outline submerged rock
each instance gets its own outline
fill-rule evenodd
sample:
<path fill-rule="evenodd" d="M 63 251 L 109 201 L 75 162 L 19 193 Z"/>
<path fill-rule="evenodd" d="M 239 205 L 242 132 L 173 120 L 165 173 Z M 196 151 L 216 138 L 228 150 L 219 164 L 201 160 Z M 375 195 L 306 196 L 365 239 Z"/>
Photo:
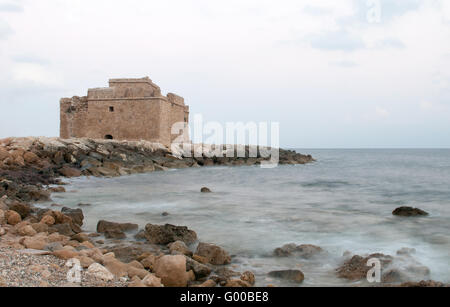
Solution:
<path fill-rule="evenodd" d="M 417 216 L 428 216 L 429 214 L 421 209 L 409 207 L 402 207 L 395 209 L 392 214 L 396 216 L 412 217 Z"/>
<path fill-rule="evenodd" d="M 273 271 L 268 274 L 270 277 L 282 279 L 298 283 L 302 283 L 304 280 L 304 275 L 302 271 L 298 270 L 281 270 L 279 271 Z"/>
<path fill-rule="evenodd" d="M 309 259 L 323 252 L 322 248 L 318 246 L 306 244 L 297 246 L 297 245 L 293 243 L 291 244 L 287 244 L 280 248 L 275 249 L 274 251 L 274 255 L 278 257 L 284 257 L 297 256 L 301 258 L 308 259 Z"/>

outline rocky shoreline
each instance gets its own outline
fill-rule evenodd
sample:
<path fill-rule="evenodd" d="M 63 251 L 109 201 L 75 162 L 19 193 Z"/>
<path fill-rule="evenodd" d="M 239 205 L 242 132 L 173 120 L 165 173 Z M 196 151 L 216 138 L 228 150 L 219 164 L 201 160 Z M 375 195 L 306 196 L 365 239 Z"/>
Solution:
<path fill-rule="evenodd" d="M 181 152 L 175 153 L 160 145 L 147 142 L 134 142 L 81 139 L 64 140 L 56 138 L 8 138 L 0 141 L 0 286 L 40 286 L 159 287 L 217 287 L 250 287 L 255 285 L 255 275 L 251 272 L 237 272 L 233 270 L 232 257 L 221 247 L 211 243 L 201 242 L 194 231 L 182 226 L 148 224 L 141 231 L 136 224 L 98 221 L 96 233 L 83 232 L 84 215 L 82 209 L 59 208 L 56 203 L 52 209 L 39 209 L 32 204 L 51 200 L 51 194 L 65 192 L 64 183 L 61 178 L 85 176 L 109 177 L 190 167 L 257 165 L 266 160 L 259 155 L 255 158 L 248 157 L 250 148 L 246 148 L 247 158 L 214 158 L 207 152 L 199 158 L 190 157 L 191 153 Z M 415 270 L 426 278 L 429 274 L 426 268 L 418 264 L 403 271 L 390 269 L 389 265 L 403 257 L 411 257 L 412 251 L 403 249 L 394 257 L 378 254 L 383 261 L 383 286 L 446 286 L 433 281 L 425 281 L 418 283 L 408 283 L 408 271 Z M 369 269 L 365 264 L 368 256 L 349 255 L 336 272 L 337 277 L 355 281 L 364 279 Z M 326 252 L 318 246 L 289 244 L 273 251 L 275 257 L 295 257 L 301 259 L 310 259 Z M 280 164 L 304 164 L 314 162 L 312 157 L 285 150 L 280 150 Z M 301 284 L 305 277 L 301 270 L 269 271 L 268 276 Z M 79 281 L 69 281 L 68 276 L 76 276 L 76 271 L 80 272 Z M 199 193 L 211 193 L 209 188 L 199 188 Z M 131 233 L 137 233 L 132 240 L 123 240 Z M 411 213 L 403 207 L 402 212 Z"/>

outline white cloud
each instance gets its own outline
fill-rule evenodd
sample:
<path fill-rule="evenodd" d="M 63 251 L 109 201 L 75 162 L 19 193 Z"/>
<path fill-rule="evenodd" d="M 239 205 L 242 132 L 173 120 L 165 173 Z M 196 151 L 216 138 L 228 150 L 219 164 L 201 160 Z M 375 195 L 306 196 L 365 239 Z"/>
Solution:
<path fill-rule="evenodd" d="M 375 112 L 378 117 L 385 118 L 389 116 L 390 114 L 390 113 L 387 109 L 380 107 L 376 107 L 375 110 Z"/>
<path fill-rule="evenodd" d="M 17 82 L 22 82 L 25 84 L 29 82 L 44 86 L 58 86 L 62 85 L 62 79 L 59 75 L 59 73 L 54 72 L 43 66 L 39 64 L 31 63 L 18 63 L 13 66 L 12 71 L 13 80 Z"/>

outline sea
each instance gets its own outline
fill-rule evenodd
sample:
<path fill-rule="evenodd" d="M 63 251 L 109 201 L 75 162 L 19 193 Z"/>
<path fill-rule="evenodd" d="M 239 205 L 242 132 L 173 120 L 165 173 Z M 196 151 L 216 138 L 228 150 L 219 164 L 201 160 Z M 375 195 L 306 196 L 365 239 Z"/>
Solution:
<path fill-rule="evenodd" d="M 305 165 L 281 165 L 270 170 L 254 166 L 194 168 L 110 178 L 83 177 L 68 180 L 67 193 L 53 195 L 53 202 L 73 208 L 82 203 L 91 205 L 82 208 L 86 217 L 84 230 L 95 232 L 98 220 L 138 223 L 142 229 L 147 223 L 186 226 L 197 232 L 200 241 L 214 243 L 226 249 L 232 256 L 231 269 L 242 272 L 248 270 L 255 273 L 258 286 L 349 286 L 366 285 L 367 281 L 353 282 L 337 277 L 336 270 L 345 260 L 344 254 L 363 255 L 381 253 L 394 256 L 402 247 L 416 250 L 404 263 L 426 266 L 430 271 L 429 279 L 450 283 L 450 149 L 295 149 L 299 153 L 310 154 L 318 161 Z M 296 257 L 280 258 L 273 255 L 274 249 L 290 243 L 318 245 L 325 251 L 320 256 L 310 259 Z M 300 269 L 306 276 L 301 285 L 268 277 L 270 270 Z M 399 206 L 417 207 L 430 213 L 428 217 L 410 218 L 392 216 L 392 211 Z M 202 187 L 209 187 L 214 192 L 207 194 L 199 193 Z M 412 279 L 424 279 L 413 274 Z"/>

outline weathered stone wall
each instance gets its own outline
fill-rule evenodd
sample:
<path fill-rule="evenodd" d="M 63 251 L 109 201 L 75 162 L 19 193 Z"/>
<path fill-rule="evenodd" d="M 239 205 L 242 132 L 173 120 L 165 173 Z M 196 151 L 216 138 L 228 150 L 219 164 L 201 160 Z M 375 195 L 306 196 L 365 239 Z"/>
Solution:
<path fill-rule="evenodd" d="M 146 140 L 169 146 L 176 135 L 171 135 L 172 124 L 179 122 L 188 122 L 189 116 L 189 109 L 184 103 L 184 99 L 177 95 L 168 93 L 167 97 L 162 96 L 160 88 L 147 77 L 140 79 L 110 79 L 110 88 L 100 88 L 88 89 L 88 97 L 61 98 L 61 121 L 60 134 L 61 138 L 77 138 L 86 137 L 96 139 L 111 138 L 121 140 Z M 190 138 L 186 137 L 184 141 L 188 142 Z"/>

